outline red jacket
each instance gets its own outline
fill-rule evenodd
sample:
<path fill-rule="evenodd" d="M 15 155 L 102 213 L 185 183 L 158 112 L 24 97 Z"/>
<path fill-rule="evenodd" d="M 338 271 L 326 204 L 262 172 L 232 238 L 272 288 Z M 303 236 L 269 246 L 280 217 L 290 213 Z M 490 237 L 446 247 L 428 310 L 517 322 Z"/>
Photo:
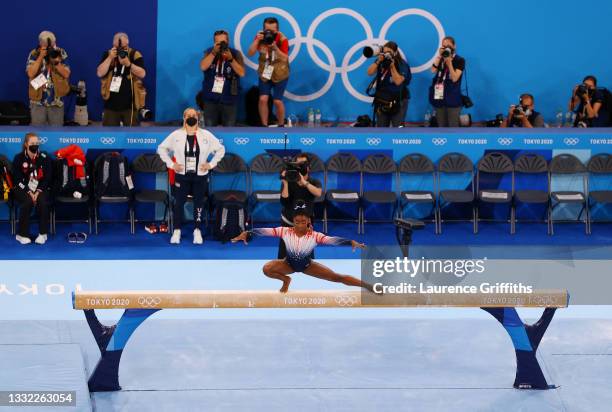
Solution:
<path fill-rule="evenodd" d="M 69 166 L 75 166 L 75 174 L 77 179 L 84 178 L 86 175 L 84 166 L 86 161 L 84 152 L 78 145 L 73 144 L 61 149 L 60 149 L 55 153 L 57 158 L 62 159 L 66 159 Z M 75 163 L 75 160 L 79 160 L 80 164 Z"/>

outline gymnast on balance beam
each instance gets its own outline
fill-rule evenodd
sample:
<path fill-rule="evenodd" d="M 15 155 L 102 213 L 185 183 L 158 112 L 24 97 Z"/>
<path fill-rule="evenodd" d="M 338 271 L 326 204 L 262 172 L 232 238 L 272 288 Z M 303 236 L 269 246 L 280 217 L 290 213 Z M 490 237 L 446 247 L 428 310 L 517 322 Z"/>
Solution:
<path fill-rule="evenodd" d="M 282 238 L 286 245 L 287 255 L 285 259 L 272 260 L 264 265 L 263 272 L 268 277 L 281 280 L 283 284 L 279 292 L 287 293 L 292 278 L 287 275 L 297 272 L 301 272 L 308 275 L 333 282 L 337 282 L 352 286 L 358 286 L 372 291 L 372 285 L 351 276 L 338 274 L 329 268 L 315 261 L 310 257 L 313 250 L 318 244 L 333 245 L 352 245 L 353 251 L 357 248 L 364 249 L 365 245 L 356 241 L 337 237 L 328 236 L 322 233 L 314 231 L 311 225 L 311 212 L 297 203 L 293 219 L 293 227 L 260 228 L 243 232 L 232 240 L 232 242 L 242 241 L 246 244 L 255 235 Z"/>

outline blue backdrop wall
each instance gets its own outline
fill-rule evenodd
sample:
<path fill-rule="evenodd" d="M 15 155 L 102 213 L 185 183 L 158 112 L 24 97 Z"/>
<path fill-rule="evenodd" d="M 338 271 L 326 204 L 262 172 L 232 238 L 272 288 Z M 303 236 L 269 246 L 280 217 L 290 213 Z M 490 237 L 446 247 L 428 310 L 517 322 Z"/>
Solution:
<path fill-rule="evenodd" d="M 3 40 L 2 63 L 0 67 L 0 100 L 15 100 L 27 102 L 27 77 L 25 73 L 26 62 L 29 51 L 37 46 L 39 33 L 43 30 L 50 30 L 56 34 L 58 46 L 66 49 L 72 74 L 69 82 L 76 85 L 79 80 L 85 80 L 88 91 L 88 108 L 90 118 L 100 120 L 103 106 L 100 91 L 100 82 L 96 75 L 96 69 L 104 51 L 112 47 L 112 38 L 114 33 L 121 31 L 127 32 L 130 38 L 130 44 L 143 53 L 147 74 L 145 81 L 149 94 L 147 104 L 151 106 L 155 104 L 157 5 L 156 1 L 134 0 L 113 4 L 106 4 L 74 0 L 65 0 L 59 3 L 57 7 L 51 7 L 48 1 L 32 0 L 27 2 L 2 2 L 0 17 L 0 33 Z M 73 97 L 66 102 L 71 110 L 74 103 Z"/>
<path fill-rule="evenodd" d="M 89 101 L 90 117 L 99 119 L 102 105 L 95 70 L 102 52 L 108 48 L 114 31 L 128 31 L 133 45 L 143 52 L 147 68 L 148 105 L 157 106 L 156 119 L 164 121 L 178 118 L 186 105 L 193 105 L 202 77 L 198 64 L 204 49 L 211 45 L 213 32 L 221 28 L 229 30 L 235 47 L 246 49 L 265 16 L 274 15 L 280 18 L 281 28 L 292 41 L 292 72 L 287 95 L 288 111 L 303 118 L 309 107 L 320 108 L 325 119 L 353 120 L 356 115 L 369 112 L 371 107 L 362 96 L 369 80 L 365 73 L 367 63 L 359 60 L 362 45 L 381 42 L 380 36 L 397 41 L 413 68 L 412 97 L 408 113 L 409 120 L 420 121 L 428 108 L 427 91 L 431 77 L 428 66 L 442 34 L 456 36 L 459 53 L 466 58 L 470 90 L 475 105 L 470 111 L 475 119 L 490 119 L 517 100 L 520 93 L 528 91 L 535 95 L 537 106 L 549 122 L 558 108 L 566 108 L 571 88 L 587 74 L 595 74 L 604 86 L 610 86 L 612 55 L 607 52 L 611 29 L 607 20 L 612 13 L 612 2 L 585 0 L 578 5 L 570 0 L 544 0 L 516 6 L 481 0 L 452 1 L 390 0 L 380 3 L 365 0 L 292 2 L 247 0 L 235 0 L 231 3 L 185 0 L 179 3 L 168 0 L 135 0 L 122 3 L 120 8 L 70 0 L 55 8 L 48 7 L 48 2 L 33 0 L 25 5 L 15 2 L 2 3 L 0 31 L 5 42 L 3 63 L 0 67 L 0 100 L 27 100 L 26 78 L 24 72 L 27 53 L 36 43 L 36 35 L 43 29 L 50 29 L 58 35 L 59 43 L 69 52 L 73 83 L 85 78 L 90 94 Z M 243 83 L 243 91 L 257 82 L 255 71 L 249 67 Z"/>
<path fill-rule="evenodd" d="M 470 93 L 475 103 L 472 114 L 477 119 L 492 118 L 498 112 L 507 112 L 508 105 L 516 101 L 522 92 L 531 91 L 548 121 L 559 107 L 566 108 L 571 89 L 587 74 L 599 76 L 601 85 L 610 83 L 612 56 L 606 51 L 611 32 L 608 19 L 612 12 L 612 2 L 586 0 L 579 3 L 567 0 L 544 0 L 528 3 L 502 3 L 483 0 L 467 0 L 463 1 L 389 0 L 378 2 L 367 0 L 311 0 L 307 2 L 236 0 L 230 3 L 184 0 L 179 7 L 172 0 L 159 0 L 158 47 L 160 58 L 158 65 L 158 114 L 161 119 L 175 118 L 185 104 L 191 104 L 201 81 L 198 63 L 204 49 L 210 45 L 213 31 L 222 28 L 230 30 L 233 43 L 246 50 L 265 16 L 274 15 L 279 18 L 282 31 L 292 40 L 299 29 L 301 48 L 296 54 L 297 42 L 292 49 L 294 56 L 288 90 L 297 95 L 316 95 L 329 82 L 329 89 L 319 98 L 304 102 L 289 98 L 288 112 L 304 116 L 309 107 L 321 108 L 324 118 L 351 120 L 358 114 L 370 112 L 370 105 L 355 97 L 364 93 L 369 80 L 366 75 L 366 63 L 346 66 L 345 57 L 353 64 L 361 54 L 361 47 L 354 46 L 368 37 L 379 37 L 382 28 L 389 23 L 386 39 L 396 40 L 416 71 L 411 87 L 412 98 L 408 112 L 409 120 L 422 120 L 427 106 L 427 91 L 431 77 L 427 63 L 438 45 L 438 32 L 456 36 L 459 55 L 466 57 Z M 256 84 L 255 71 L 249 67 L 245 86 Z M 334 59 L 337 73 L 329 75 L 329 59 Z M 402 11 L 408 14 L 394 22 L 388 19 Z M 311 53 L 305 45 L 309 43 L 315 47 Z M 240 28 L 243 34 L 235 39 Z M 309 36 L 309 29 L 317 29 Z"/>

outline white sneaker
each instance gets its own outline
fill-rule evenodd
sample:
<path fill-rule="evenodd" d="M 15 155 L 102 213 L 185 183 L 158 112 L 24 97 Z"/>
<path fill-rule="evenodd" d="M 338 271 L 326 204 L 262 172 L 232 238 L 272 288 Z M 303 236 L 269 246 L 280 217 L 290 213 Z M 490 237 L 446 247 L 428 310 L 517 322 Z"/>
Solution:
<path fill-rule="evenodd" d="M 175 229 L 171 237 L 170 242 L 172 244 L 180 244 L 181 236 L 181 230 L 179 229 Z"/>
<path fill-rule="evenodd" d="M 16 235 L 16 239 L 20 244 L 24 245 L 29 244 L 31 243 L 31 239 L 29 237 L 25 237 L 18 235 Z"/>
<path fill-rule="evenodd" d="M 203 240 L 202 235 L 200 229 L 194 229 L 193 234 L 193 244 L 203 244 Z"/>
<path fill-rule="evenodd" d="M 40 245 L 44 245 L 46 243 L 48 236 L 47 234 L 39 234 L 35 240 L 35 243 Z"/>

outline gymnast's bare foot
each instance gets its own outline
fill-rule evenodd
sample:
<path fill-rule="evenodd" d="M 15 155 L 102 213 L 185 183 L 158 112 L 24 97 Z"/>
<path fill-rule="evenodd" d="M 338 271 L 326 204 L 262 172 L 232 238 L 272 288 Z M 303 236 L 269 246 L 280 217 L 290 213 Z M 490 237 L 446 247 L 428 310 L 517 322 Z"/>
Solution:
<path fill-rule="evenodd" d="M 291 278 L 289 277 L 286 278 L 288 279 L 283 281 L 283 285 L 279 291 L 282 293 L 287 293 L 289 288 L 289 286 L 291 282 Z"/>

